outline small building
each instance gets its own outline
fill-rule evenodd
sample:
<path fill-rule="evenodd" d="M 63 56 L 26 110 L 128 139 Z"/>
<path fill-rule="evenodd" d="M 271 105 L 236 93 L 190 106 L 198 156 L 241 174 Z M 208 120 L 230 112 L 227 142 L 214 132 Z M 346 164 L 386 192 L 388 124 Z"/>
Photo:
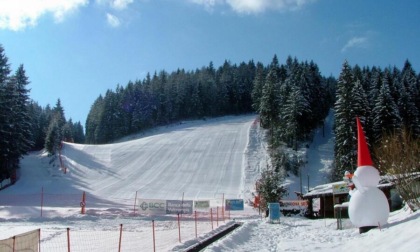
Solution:
<path fill-rule="evenodd" d="M 315 186 L 307 193 L 301 196 L 303 199 L 308 201 L 308 208 L 306 216 L 310 218 L 335 218 L 335 210 L 334 206 L 343 204 L 344 202 L 348 202 L 350 198 L 349 189 L 346 182 L 342 181 Z M 387 198 L 391 211 L 401 208 L 402 203 L 400 198 L 395 189 L 395 183 L 387 177 L 383 176 L 378 186 L 379 189 L 383 191 Z M 341 217 L 348 218 L 348 214 L 346 210 L 341 212 Z"/>

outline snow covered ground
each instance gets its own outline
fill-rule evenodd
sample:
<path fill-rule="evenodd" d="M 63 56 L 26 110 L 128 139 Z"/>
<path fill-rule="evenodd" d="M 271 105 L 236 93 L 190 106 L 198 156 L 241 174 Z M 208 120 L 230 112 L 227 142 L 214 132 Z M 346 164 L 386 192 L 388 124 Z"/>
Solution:
<path fill-rule="evenodd" d="M 67 169 L 66 175 L 58 165 L 58 160 L 51 165 L 44 153 L 33 153 L 22 160 L 21 178 L 15 185 L 0 191 L 0 240 L 35 229 L 41 228 L 41 251 L 67 251 L 67 227 L 71 230 L 71 251 L 118 251 L 118 240 L 123 229 L 121 251 L 153 251 L 152 223 L 154 224 L 157 251 L 182 251 L 235 222 L 240 222 L 244 224 L 224 238 L 208 247 L 204 251 L 401 251 L 417 251 L 420 246 L 420 214 L 411 212 L 407 208 L 391 213 L 388 224 L 360 235 L 347 219 L 342 230 L 337 230 L 335 219 L 310 220 L 300 217 L 281 217 L 280 224 L 272 224 L 246 204 L 245 210 L 221 214 L 223 199 L 235 198 L 252 199 L 255 181 L 268 158 L 265 149 L 265 143 L 255 115 L 226 117 L 207 120 L 190 121 L 157 129 L 142 135 L 128 137 L 119 143 L 95 146 L 65 143 L 62 152 L 63 161 Z M 333 145 L 331 131 L 332 119 L 331 114 L 326 120 L 324 134 L 320 128 L 309 147 L 299 150 L 300 155 L 305 155 L 308 162 L 301 174 L 310 178 L 310 188 L 327 181 L 327 176 L 333 153 Z M 204 212 L 199 213 L 196 228 L 193 215 L 182 216 L 180 223 L 174 215 L 139 215 L 136 209 L 141 199 L 171 200 L 210 200 L 214 215 Z M 299 191 L 301 186 L 298 178 L 291 176 L 287 182 L 291 192 L 288 197 L 294 199 L 293 191 Z M 80 214 L 80 203 L 82 192 L 86 192 L 86 214 Z M 307 184 L 304 179 L 303 192 L 307 191 Z M 44 203 L 41 211 L 40 199 Z"/>

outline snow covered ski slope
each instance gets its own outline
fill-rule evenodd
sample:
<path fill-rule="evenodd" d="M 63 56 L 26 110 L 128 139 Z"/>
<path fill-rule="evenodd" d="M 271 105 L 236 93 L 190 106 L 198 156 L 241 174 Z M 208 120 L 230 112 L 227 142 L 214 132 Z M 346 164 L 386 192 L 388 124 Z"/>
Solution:
<path fill-rule="evenodd" d="M 112 144 L 100 145 L 87 145 L 67 143 L 63 143 L 61 156 L 67 171 L 65 175 L 60 167 L 51 168 L 46 162 L 46 158 L 39 155 L 29 155 L 22 161 L 22 167 L 31 166 L 31 169 L 25 169 L 20 180 L 13 186 L 3 192 L 8 194 L 39 191 L 42 186 L 46 192 L 79 194 L 83 191 L 91 195 L 90 204 L 93 197 L 97 203 L 123 203 L 131 204 L 136 194 L 138 198 L 167 200 L 176 199 L 187 199 L 192 200 L 222 198 L 244 198 L 244 191 L 250 191 L 255 179 L 247 179 L 252 185 L 245 186 L 245 164 L 250 128 L 256 126 L 256 115 L 232 116 L 206 120 L 185 122 L 161 128 L 136 139 Z"/>

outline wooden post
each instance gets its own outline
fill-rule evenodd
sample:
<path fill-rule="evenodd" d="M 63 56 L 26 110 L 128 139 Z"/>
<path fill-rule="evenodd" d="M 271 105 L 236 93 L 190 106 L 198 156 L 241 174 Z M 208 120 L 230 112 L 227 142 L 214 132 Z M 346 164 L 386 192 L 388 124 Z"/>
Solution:
<path fill-rule="evenodd" d="M 194 211 L 195 219 L 195 229 L 196 239 L 198 235 L 197 234 L 197 211 Z"/>
<path fill-rule="evenodd" d="M 119 250 L 117 251 L 121 252 L 122 237 L 122 234 L 123 224 L 120 224 L 120 229 L 119 244 Z"/>
<path fill-rule="evenodd" d="M 44 191 L 42 186 L 41 195 L 41 217 L 43 217 L 43 201 Z"/>
<path fill-rule="evenodd" d="M 152 220 L 152 226 L 153 240 L 153 251 L 155 252 L 156 251 L 155 238 L 155 229 L 154 220 Z"/>
<path fill-rule="evenodd" d="M 217 228 L 219 225 L 218 221 L 219 215 L 219 210 L 218 212 L 219 208 L 218 205 L 216 209 L 217 211 L 216 216 L 216 220 Z"/>
<path fill-rule="evenodd" d="M 70 228 L 67 228 L 67 238 L 68 252 L 72 251 L 70 249 Z"/>
<path fill-rule="evenodd" d="M 136 213 L 136 202 L 137 196 L 137 192 L 136 190 L 134 205 L 133 214 L 135 217 Z"/>
<path fill-rule="evenodd" d="M 181 238 L 180 223 L 180 215 L 178 212 L 178 226 L 179 240 L 180 244 L 181 242 Z"/>
<path fill-rule="evenodd" d="M 224 194 L 223 192 L 222 201 L 222 217 L 223 223 L 225 221 L 224 212 L 224 202 L 225 204 L 224 199 Z"/>
<path fill-rule="evenodd" d="M 80 204 L 81 208 L 81 214 L 85 214 L 86 199 L 86 195 L 84 191 L 82 195 L 82 200 Z"/>
<path fill-rule="evenodd" d="M 213 221 L 212 208 L 210 208 L 210 218 L 211 222 L 212 230 L 214 230 Z"/>

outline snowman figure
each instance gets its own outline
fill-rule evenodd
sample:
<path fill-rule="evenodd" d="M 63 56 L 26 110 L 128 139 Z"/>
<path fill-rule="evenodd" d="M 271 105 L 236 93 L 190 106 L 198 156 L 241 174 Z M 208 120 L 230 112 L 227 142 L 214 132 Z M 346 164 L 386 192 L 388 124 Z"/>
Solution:
<path fill-rule="evenodd" d="M 352 223 L 359 228 L 359 232 L 362 233 L 366 232 L 373 228 L 386 224 L 389 216 L 389 205 L 385 194 L 377 188 L 380 178 L 379 172 L 373 165 L 363 131 L 359 118 L 356 118 L 358 133 L 358 166 L 352 178 L 355 188 L 349 192 L 351 196 L 348 209 L 349 216 Z"/>

